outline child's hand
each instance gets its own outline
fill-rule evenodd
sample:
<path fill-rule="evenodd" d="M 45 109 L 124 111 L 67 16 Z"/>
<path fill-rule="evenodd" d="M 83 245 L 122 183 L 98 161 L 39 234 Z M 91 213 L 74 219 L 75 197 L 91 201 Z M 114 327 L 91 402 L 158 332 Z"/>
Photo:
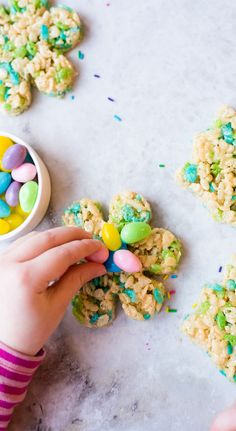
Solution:
<path fill-rule="evenodd" d="M 13 243 L 0 258 L 0 341 L 19 352 L 30 355 L 35 355 L 41 348 L 55 329 L 61 320 L 69 303 L 76 292 L 83 284 L 92 279 L 107 273 L 103 264 L 93 263 L 74 264 L 103 247 L 101 242 L 91 239 L 91 235 L 81 229 L 72 227 L 61 227 L 41 233 L 33 233 Z M 49 282 L 55 281 L 50 287 Z"/>
<path fill-rule="evenodd" d="M 219 414 L 216 418 L 211 429 L 211 431 L 236 431 L 236 404 L 229 409 Z"/>

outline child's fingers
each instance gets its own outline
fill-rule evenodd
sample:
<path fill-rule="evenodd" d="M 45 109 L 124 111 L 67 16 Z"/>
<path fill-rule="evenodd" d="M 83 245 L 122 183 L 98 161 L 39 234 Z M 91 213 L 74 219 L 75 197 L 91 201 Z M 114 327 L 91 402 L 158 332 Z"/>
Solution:
<path fill-rule="evenodd" d="M 232 408 L 219 414 L 215 420 L 211 429 L 211 431 L 236 431 L 236 408 Z"/>
<path fill-rule="evenodd" d="M 58 308 L 63 308 L 62 312 L 70 302 L 76 293 L 84 284 L 93 279 L 102 275 L 106 274 L 106 268 L 102 264 L 94 263 L 84 263 L 77 266 L 71 267 L 64 275 L 52 288 L 54 289 L 53 296 L 54 306 Z"/>
<path fill-rule="evenodd" d="M 5 252 L 5 254 L 10 254 L 12 257 L 12 251 L 16 249 L 18 246 L 22 246 L 23 243 L 33 236 L 40 234 L 36 231 L 32 231 L 24 236 L 19 238 L 10 244 L 7 248 Z"/>
<path fill-rule="evenodd" d="M 69 242 L 86 238 L 91 238 L 91 234 L 90 234 L 82 229 L 75 227 L 60 227 L 41 232 L 29 238 L 11 251 L 11 257 L 15 258 L 21 262 L 33 259 L 48 250 L 61 245 Z"/>
<path fill-rule="evenodd" d="M 79 241 L 73 241 L 51 249 L 42 254 L 34 259 L 30 262 L 31 270 L 37 279 L 39 283 L 40 288 L 47 288 L 48 282 L 59 279 L 67 270 L 70 266 L 74 265 L 87 256 L 99 250 L 103 246 L 101 242 L 97 240 L 88 239 L 84 239 Z"/>

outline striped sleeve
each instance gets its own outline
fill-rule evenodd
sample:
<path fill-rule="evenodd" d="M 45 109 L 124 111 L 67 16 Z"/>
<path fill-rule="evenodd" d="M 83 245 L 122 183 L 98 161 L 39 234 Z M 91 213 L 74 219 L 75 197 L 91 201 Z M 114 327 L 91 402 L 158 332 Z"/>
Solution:
<path fill-rule="evenodd" d="M 42 350 L 34 357 L 28 356 L 17 352 L 1 343 L 0 344 L 0 431 L 6 431 L 15 407 L 22 402 L 27 392 L 28 386 L 34 374 L 42 362 L 45 356 L 45 352 Z"/>

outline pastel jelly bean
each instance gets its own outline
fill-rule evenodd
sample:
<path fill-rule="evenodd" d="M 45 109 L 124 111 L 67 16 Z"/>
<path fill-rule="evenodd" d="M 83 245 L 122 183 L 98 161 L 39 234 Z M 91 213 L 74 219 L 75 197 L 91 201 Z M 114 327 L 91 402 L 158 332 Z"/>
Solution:
<path fill-rule="evenodd" d="M 0 200 L 0 218 L 5 218 L 9 216 L 11 212 L 9 205 L 7 203 L 1 199 Z"/>
<path fill-rule="evenodd" d="M 34 165 L 31 163 L 24 163 L 17 168 L 13 169 L 11 174 L 13 179 L 21 183 L 25 183 L 34 179 L 37 173 L 35 165 Z"/>
<path fill-rule="evenodd" d="M 13 207 L 13 211 L 17 213 L 18 214 L 23 217 L 23 219 L 27 218 L 29 214 L 22 210 L 21 206 L 20 205 L 19 203 L 14 209 Z"/>
<path fill-rule="evenodd" d="M 0 220 L 0 235 L 3 235 L 9 232 L 10 230 L 10 226 L 5 220 L 1 219 Z"/>
<path fill-rule="evenodd" d="M 120 235 L 116 227 L 112 224 L 108 223 L 104 223 L 104 224 L 102 228 L 102 237 L 103 241 L 109 250 L 114 251 L 119 249 L 121 245 L 121 240 Z"/>
<path fill-rule="evenodd" d="M 25 147 L 19 144 L 15 144 L 7 149 L 3 156 L 2 163 L 3 168 L 9 170 L 15 169 L 16 168 L 21 165 L 24 161 L 27 153 L 27 151 Z"/>
<path fill-rule="evenodd" d="M 38 192 L 38 184 L 34 181 L 30 181 L 22 185 L 20 190 L 19 197 L 20 206 L 24 212 L 29 213 L 33 208 L 37 198 Z"/>
<path fill-rule="evenodd" d="M 132 244 L 140 241 L 144 239 L 150 235 L 151 233 L 151 229 L 150 225 L 144 222 L 132 222 L 127 224 L 126 224 L 123 228 L 121 232 L 121 237 L 122 241 L 128 244 Z"/>
<path fill-rule="evenodd" d="M 2 160 L 3 156 L 7 149 L 11 146 L 13 146 L 13 141 L 9 138 L 2 136 L 0 136 L 0 169 L 3 170 L 2 165 Z"/>
<path fill-rule="evenodd" d="M 92 262 L 100 263 L 104 263 L 109 257 L 109 252 L 108 250 L 104 245 L 101 249 L 94 253 L 86 257 L 86 260 Z"/>
<path fill-rule="evenodd" d="M 11 175 L 9 173 L 5 172 L 0 172 L 0 194 L 4 193 L 8 188 L 11 182 Z"/>
<path fill-rule="evenodd" d="M 5 221 L 9 224 L 10 228 L 10 230 L 13 230 L 20 226 L 23 222 L 24 220 L 20 215 L 16 213 L 12 213 L 10 216 L 5 219 Z"/>
<path fill-rule="evenodd" d="M 8 188 L 5 195 L 5 199 L 9 206 L 14 207 L 15 207 L 18 205 L 19 201 L 19 192 L 22 185 L 22 184 L 16 181 L 13 181 Z"/>
<path fill-rule="evenodd" d="M 142 268 L 142 264 L 137 256 L 132 253 L 131 251 L 127 250 L 119 250 L 114 253 L 114 254 L 113 258 L 115 265 L 119 267 L 122 270 L 129 273 L 139 272 Z"/>
<path fill-rule="evenodd" d="M 113 259 L 114 255 L 115 252 L 111 251 L 110 251 L 108 260 L 106 261 L 104 265 L 105 265 L 107 271 L 110 272 L 120 272 L 122 271 L 121 268 L 120 268 L 115 264 Z"/>

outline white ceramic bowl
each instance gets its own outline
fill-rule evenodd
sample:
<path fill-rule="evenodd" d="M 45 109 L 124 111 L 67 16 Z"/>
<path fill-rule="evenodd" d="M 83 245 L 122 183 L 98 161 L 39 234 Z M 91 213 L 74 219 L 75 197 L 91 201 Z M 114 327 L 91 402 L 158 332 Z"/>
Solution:
<path fill-rule="evenodd" d="M 18 137 L 14 135 L 4 131 L 0 131 L 0 136 L 5 136 L 9 138 L 14 142 L 25 146 L 33 161 L 35 165 L 37 170 L 38 180 L 38 196 L 32 211 L 22 224 L 17 228 L 4 235 L 0 235 L 0 241 L 10 240 L 15 239 L 33 230 L 42 220 L 47 210 L 49 203 L 51 195 L 51 183 L 49 175 L 47 168 L 44 163 L 34 149 L 24 141 Z"/>

